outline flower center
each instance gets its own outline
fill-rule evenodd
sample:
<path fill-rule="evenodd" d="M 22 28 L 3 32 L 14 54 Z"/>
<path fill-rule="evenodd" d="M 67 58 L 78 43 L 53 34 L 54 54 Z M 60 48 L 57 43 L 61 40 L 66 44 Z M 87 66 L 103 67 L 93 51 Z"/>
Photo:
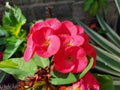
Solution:
<path fill-rule="evenodd" d="M 48 40 L 47 39 L 44 43 L 44 46 L 49 46 L 49 44 L 50 44 Z"/>
<path fill-rule="evenodd" d="M 82 90 L 82 89 L 78 87 L 74 90 Z"/>
<path fill-rule="evenodd" d="M 70 61 L 72 61 L 73 57 L 71 56 L 67 56 L 67 60 Z"/>
<path fill-rule="evenodd" d="M 67 43 L 68 48 L 70 46 L 72 46 L 72 42 L 71 42 Z"/>

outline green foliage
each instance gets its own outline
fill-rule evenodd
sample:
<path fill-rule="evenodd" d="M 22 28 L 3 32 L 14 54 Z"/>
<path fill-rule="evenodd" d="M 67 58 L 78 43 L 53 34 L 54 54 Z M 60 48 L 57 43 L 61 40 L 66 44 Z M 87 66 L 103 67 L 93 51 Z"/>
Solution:
<path fill-rule="evenodd" d="M 3 59 L 7 59 L 13 57 L 11 56 L 21 57 L 21 54 L 18 53 L 23 53 L 23 49 L 25 48 L 25 45 L 26 31 L 21 29 L 24 24 L 26 23 L 26 19 L 23 14 L 22 15 L 21 9 L 16 6 L 13 7 L 8 4 L 10 3 L 6 3 L 6 8 L 9 10 L 5 12 L 2 18 L 2 25 L 0 27 L 0 46 L 1 46 L 0 48 L 2 51 L 5 50 L 4 52 L 4 56 Z M 22 48 L 20 47 L 23 46 Z"/>
<path fill-rule="evenodd" d="M 10 10 L 8 12 L 4 12 L 6 13 L 4 14 L 2 19 L 3 27 L 3 28 L 9 32 L 9 34 L 13 35 L 17 37 L 19 37 L 20 32 L 22 25 L 24 25 L 26 23 L 26 19 L 22 13 L 20 8 L 19 8 L 15 6 L 16 7 L 12 7 L 8 4 L 10 3 L 6 3 L 6 7 Z"/>
<path fill-rule="evenodd" d="M 118 47 L 108 39 L 106 39 L 102 36 L 91 29 L 87 26 L 81 22 L 78 22 L 79 24 L 83 26 L 87 34 L 91 37 L 93 41 L 97 43 L 100 47 L 97 47 L 95 46 L 97 53 L 97 64 L 96 69 L 97 69 L 99 70 L 113 75 L 120 76 L 120 59 L 119 54 L 120 56 L 120 51 L 119 47 Z"/>
<path fill-rule="evenodd" d="M 19 73 L 15 68 L 15 67 L 14 68 L 10 66 L 14 66 L 15 66 L 16 63 L 14 63 L 11 61 L 9 59 L 7 63 L 6 59 L 12 58 L 10 57 L 15 57 L 13 58 L 17 57 L 17 58 L 22 56 L 23 52 L 23 50 L 25 47 L 25 41 L 26 35 L 26 31 L 21 29 L 24 24 L 26 23 L 26 19 L 23 14 L 22 15 L 21 9 L 16 6 L 13 7 L 8 4 L 10 3 L 6 3 L 6 7 L 7 11 L 4 14 L 2 18 L 2 25 L 0 27 L 0 51 L 5 53 L 4 54 L 3 60 L 4 60 L 6 61 L 0 62 L 2 63 L 1 68 L 1 70 L 5 69 L 3 70 L 7 72 L 7 73 L 1 71 L 0 76 L 1 74 L 0 78 L 1 82 L 3 81 L 4 83 L 4 79 L 8 77 L 7 76 L 8 74 L 6 73 L 12 74 L 16 73 L 19 74 Z M 11 70 L 16 70 L 12 72 Z M 3 68 L 4 67 L 6 68 Z M 10 72 L 12 73 L 9 73 Z M 21 76 L 22 78 L 22 75 Z"/>
<path fill-rule="evenodd" d="M 120 0 L 114 0 L 116 4 L 119 14 L 120 14 Z"/>
<path fill-rule="evenodd" d="M 13 75 L 18 78 L 22 80 L 24 80 L 26 76 L 33 76 L 37 69 L 37 65 L 33 62 L 35 61 L 32 61 L 32 60 L 28 62 L 29 63 L 24 62 L 23 58 L 10 58 L 12 59 L 2 61 L 1 63 L 0 61 L 0 69 L 8 73 Z"/>
<path fill-rule="evenodd" d="M 49 66 L 50 62 L 49 58 L 45 58 L 39 57 L 39 56 L 35 54 L 34 57 L 34 59 L 33 59 L 37 66 L 44 68 L 47 66 Z"/>
<path fill-rule="evenodd" d="M 52 72 L 52 76 L 51 83 L 54 85 L 61 85 L 70 84 L 74 82 L 75 82 L 83 77 L 91 68 L 93 64 L 93 58 L 91 58 L 88 65 L 81 73 L 77 74 L 73 74 L 71 73 L 67 74 L 63 74 L 55 70 Z"/>
<path fill-rule="evenodd" d="M 104 37 L 102 34 L 96 32 L 83 23 L 76 20 L 77 23 L 84 27 L 85 31 L 91 38 L 94 45 L 93 45 L 97 52 L 97 64 L 95 68 L 96 68 L 96 70 L 103 72 L 101 73 L 106 73 L 110 75 L 117 76 L 119 79 L 120 77 L 120 36 L 118 36 L 118 35 L 106 22 L 102 17 L 103 16 L 98 15 L 96 16 L 99 23 L 102 29 L 106 31 L 106 33 L 104 33 Z M 114 90 L 113 84 L 111 76 L 101 75 L 97 75 L 97 77 L 96 77 L 100 83 L 101 87 L 101 90 Z M 120 2 L 119 0 L 115 0 L 116 5 L 118 9 L 120 15 Z"/>
<path fill-rule="evenodd" d="M 49 61 L 50 60 L 45 58 L 44 60 L 42 57 L 42 59 L 36 55 L 28 62 L 25 62 L 23 58 L 11 58 L 7 60 L 5 60 L 1 62 L 0 63 L 0 70 L 2 70 L 8 73 L 13 75 L 17 78 L 23 80 L 25 80 L 25 77 L 28 76 L 33 76 L 36 72 L 38 68 L 38 67 L 42 67 L 43 68 L 47 66 L 48 66 Z"/>
<path fill-rule="evenodd" d="M 17 50 L 22 43 L 23 43 L 24 39 L 25 38 L 20 39 L 17 39 L 13 37 L 11 37 L 10 40 L 11 41 L 7 43 L 6 48 L 4 52 L 5 54 L 3 58 L 5 60 L 10 58 Z"/>
<path fill-rule="evenodd" d="M 99 89 L 102 90 L 114 90 L 113 81 L 112 77 L 109 75 L 107 75 L 95 74 L 95 76 L 99 83 L 101 88 Z"/>
<path fill-rule="evenodd" d="M 84 5 L 83 9 L 84 7 L 84 11 L 85 11 L 94 16 L 95 15 L 96 15 L 100 7 L 105 7 L 103 8 L 107 7 L 107 1 L 105 0 L 85 0 Z"/>

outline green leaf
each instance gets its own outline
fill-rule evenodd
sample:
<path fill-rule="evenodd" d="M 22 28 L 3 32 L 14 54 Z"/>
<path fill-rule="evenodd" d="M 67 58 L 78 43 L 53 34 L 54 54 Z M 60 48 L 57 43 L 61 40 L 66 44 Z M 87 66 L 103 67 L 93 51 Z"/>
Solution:
<path fill-rule="evenodd" d="M 25 80 L 25 77 L 28 76 L 33 76 L 37 70 L 37 67 L 35 63 L 34 64 L 34 60 L 33 62 L 32 60 L 28 62 L 24 62 L 23 58 L 13 58 L 9 60 L 5 60 L 1 62 L 0 63 L 0 69 L 8 73 L 13 75 L 18 78 L 22 80 Z"/>
<path fill-rule="evenodd" d="M 114 0 L 118 10 L 120 16 L 120 0 Z"/>
<path fill-rule="evenodd" d="M 99 0 L 99 4 L 100 3 L 102 7 L 107 7 L 107 5 L 108 5 L 106 0 Z"/>
<path fill-rule="evenodd" d="M 112 69 L 109 67 L 104 63 L 100 61 L 99 60 L 98 58 L 97 63 L 95 69 L 101 72 L 110 74 L 115 76 L 120 77 L 120 73 L 118 72 L 113 69 Z"/>
<path fill-rule="evenodd" d="M 91 5 L 94 1 L 95 0 L 85 0 L 84 7 L 84 11 L 88 11 L 90 9 Z"/>
<path fill-rule="evenodd" d="M 83 26 L 87 34 L 98 44 L 103 48 L 109 52 L 114 54 L 118 56 L 120 56 L 120 50 L 117 46 L 116 48 L 116 45 L 115 45 L 100 35 L 91 29 L 87 26 L 81 22 L 79 22 L 76 20 L 77 23 Z"/>
<path fill-rule="evenodd" d="M 107 66 L 119 72 L 120 74 L 120 58 L 114 55 L 109 53 L 102 49 L 98 47 L 96 47 L 94 46 L 97 52 L 97 56 L 98 54 L 97 59 L 98 60 L 102 62 Z"/>
<path fill-rule="evenodd" d="M 91 58 L 88 65 L 81 73 L 77 74 L 71 74 L 73 73 L 65 74 L 61 73 L 55 70 L 52 72 L 52 78 L 50 82 L 52 83 L 50 84 L 57 85 L 61 85 L 70 84 L 74 82 L 75 82 L 83 77 L 91 68 L 93 64 L 93 58 Z"/>
<path fill-rule="evenodd" d="M 0 83 L 4 82 L 5 77 L 8 75 L 8 74 L 2 71 L 0 71 Z"/>
<path fill-rule="evenodd" d="M 6 44 L 5 37 L 1 37 L 0 40 L 0 45 L 5 45 Z"/>
<path fill-rule="evenodd" d="M 50 61 L 49 58 L 43 58 L 35 54 L 33 58 L 32 59 L 35 63 L 36 65 L 41 67 L 44 68 L 49 65 Z"/>
<path fill-rule="evenodd" d="M 5 60 L 1 62 L 0 63 L 0 67 L 3 68 L 17 68 L 18 66 L 16 63 L 12 62 L 9 60 Z"/>
<path fill-rule="evenodd" d="M 15 6 L 16 7 L 12 7 L 8 4 L 10 3 L 7 3 L 6 6 L 9 10 L 10 11 L 6 12 L 5 13 L 3 16 L 2 21 L 4 29 L 10 33 L 11 34 L 16 36 L 17 38 L 19 34 L 22 26 L 23 25 L 26 23 L 26 19 L 24 15 L 22 14 L 21 9 Z"/>
<path fill-rule="evenodd" d="M 89 11 L 90 14 L 94 16 L 94 14 L 95 16 L 97 12 L 99 7 L 99 4 L 97 0 L 95 0 L 91 6 L 90 10 Z"/>
<path fill-rule="evenodd" d="M 98 81 L 100 85 L 100 90 L 114 90 L 113 80 L 111 76 L 109 75 L 107 75 L 95 74 L 95 76 Z"/>
<path fill-rule="evenodd" d="M 7 44 L 6 48 L 4 52 L 4 56 L 3 59 L 9 59 L 16 51 L 24 40 L 25 39 L 17 39 L 13 37 L 11 38 L 10 38 L 9 42 Z"/>
<path fill-rule="evenodd" d="M 5 32 L 3 30 L 2 31 L 0 26 L 0 28 L 0 37 L 3 36 L 5 36 Z"/>
<path fill-rule="evenodd" d="M 119 47 L 120 47 L 120 38 L 116 32 L 105 22 L 101 16 L 97 15 L 97 18 L 101 27 L 103 28 L 101 29 L 107 30 L 107 33 L 106 34 L 111 40 L 113 42 Z"/>

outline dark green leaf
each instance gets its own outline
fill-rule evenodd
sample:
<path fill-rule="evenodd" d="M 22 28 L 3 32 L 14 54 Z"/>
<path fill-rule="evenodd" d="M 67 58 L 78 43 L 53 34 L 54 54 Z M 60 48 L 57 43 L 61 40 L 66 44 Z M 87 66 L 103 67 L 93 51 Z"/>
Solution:
<path fill-rule="evenodd" d="M 84 11 L 88 11 L 90 9 L 91 5 L 94 1 L 95 0 L 85 0 L 84 7 Z"/>
<path fill-rule="evenodd" d="M 106 30 L 107 30 L 106 36 L 107 35 L 109 39 L 110 37 L 110 40 L 114 43 L 119 47 L 120 47 L 120 38 L 116 32 L 106 23 L 100 15 L 97 15 L 97 18 L 101 27 Z"/>
<path fill-rule="evenodd" d="M 19 40 L 21 39 L 17 39 L 13 37 L 9 39 L 11 40 L 10 41 L 8 40 L 10 42 L 8 42 L 5 50 L 3 59 L 7 59 L 11 57 L 16 51 L 20 45 L 24 40 L 24 39 Z"/>
<path fill-rule="evenodd" d="M 94 14 L 95 16 L 98 10 L 99 4 L 97 0 L 95 0 L 91 7 L 89 11 L 90 14 L 94 16 Z"/>
<path fill-rule="evenodd" d="M 109 75 L 107 75 L 95 74 L 95 76 L 98 81 L 100 85 L 100 87 L 101 89 L 99 90 L 114 90 L 113 81 L 112 77 Z"/>
<path fill-rule="evenodd" d="M 108 5 L 106 0 L 99 0 L 99 2 L 101 5 L 101 7 L 107 7 L 107 5 Z"/>
<path fill-rule="evenodd" d="M 99 71 L 101 72 L 108 73 L 112 75 L 120 77 L 120 73 L 116 71 L 113 69 L 112 69 L 106 65 L 107 64 L 100 62 L 102 61 L 97 60 L 97 63 L 95 68 Z"/>
<path fill-rule="evenodd" d="M 118 10 L 120 16 L 120 0 L 114 0 Z"/>
<path fill-rule="evenodd" d="M 0 45 L 5 45 L 6 43 L 5 37 L 1 37 L 0 40 Z"/>
<path fill-rule="evenodd" d="M 5 36 L 5 32 L 3 30 L 2 31 L 0 26 L 0 28 L 0 37 L 3 36 Z"/>
<path fill-rule="evenodd" d="M 82 25 L 84 28 L 86 32 L 91 38 L 93 40 L 103 48 L 108 51 L 108 52 L 113 53 L 118 56 L 120 55 L 120 49 L 115 45 L 106 39 L 102 36 L 97 33 L 84 24 L 83 23 L 78 21 L 79 20 L 76 20 L 78 24 Z"/>
<path fill-rule="evenodd" d="M 0 82 L 1 84 L 7 75 L 8 74 L 2 71 L 0 71 Z"/>
<path fill-rule="evenodd" d="M 97 56 L 98 54 L 97 59 L 98 60 L 104 63 L 105 64 L 107 64 L 105 65 L 115 70 L 116 72 L 117 70 L 120 74 L 120 58 L 116 56 L 113 54 L 111 54 L 102 49 L 98 47 L 96 47 L 94 46 L 97 52 Z"/>

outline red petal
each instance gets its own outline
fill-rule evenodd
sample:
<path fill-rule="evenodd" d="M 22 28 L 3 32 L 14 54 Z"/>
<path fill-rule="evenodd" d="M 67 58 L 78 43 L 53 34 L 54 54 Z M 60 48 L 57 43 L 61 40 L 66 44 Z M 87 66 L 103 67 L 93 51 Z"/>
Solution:
<path fill-rule="evenodd" d="M 72 35 L 76 35 L 77 33 L 77 27 L 70 21 L 65 21 L 61 23 L 63 24 L 62 25 L 66 27 L 69 31 L 71 34 Z"/>
<path fill-rule="evenodd" d="M 24 59 L 25 61 L 29 61 L 32 57 L 35 51 L 35 46 L 32 39 L 32 35 L 30 36 L 29 36 L 27 44 L 27 48 L 25 50 L 24 55 Z"/>
<path fill-rule="evenodd" d="M 87 84 L 88 88 L 91 90 L 100 90 L 100 87 L 98 82 L 94 76 L 89 72 L 83 77 L 83 79 Z"/>
<path fill-rule="evenodd" d="M 52 19 L 47 19 L 45 22 L 49 24 L 50 27 L 54 30 L 59 29 L 61 25 L 61 23 L 58 19 L 54 18 L 50 18 Z"/>

